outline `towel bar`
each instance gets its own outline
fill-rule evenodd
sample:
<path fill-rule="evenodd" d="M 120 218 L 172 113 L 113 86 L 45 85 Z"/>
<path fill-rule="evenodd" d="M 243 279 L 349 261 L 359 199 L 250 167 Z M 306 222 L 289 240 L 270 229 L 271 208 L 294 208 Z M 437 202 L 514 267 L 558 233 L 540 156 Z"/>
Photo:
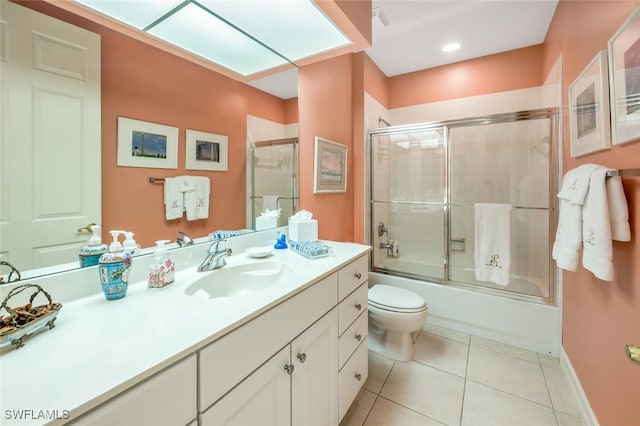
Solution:
<path fill-rule="evenodd" d="M 640 347 L 639 347 L 632 345 L 627 345 L 629 344 L 625 345 L 625 352 L 628 358 L 634 363 L 640 365 Z"/>

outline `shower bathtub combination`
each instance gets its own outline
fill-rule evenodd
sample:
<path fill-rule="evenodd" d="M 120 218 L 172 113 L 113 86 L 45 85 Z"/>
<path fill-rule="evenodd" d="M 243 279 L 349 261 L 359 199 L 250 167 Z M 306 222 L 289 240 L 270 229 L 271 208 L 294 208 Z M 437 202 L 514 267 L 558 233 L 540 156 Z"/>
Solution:
<path fill-rule="evenodd" d="M 560 314 L 556 302 L 556 276 L 550 254 L 555 221 L 557 109 L 542 109 L 450 121 L 386 127 L 369 131 L 368 144 L 370 186 L 369 195 L 369 242 L 372 246 L 370 284 L 388 284 L 414 291 L 425 298 L 429 307 L 428 324 L 443 326 L 545 353 L 558 355 L 560 348 L 559 324 Z M 475 203 L 511 204 L 510 245 L 511 263 L 509 284 L 505 286 L 476 280 L 474 260 L 475 235 L 474 208 Z"/>

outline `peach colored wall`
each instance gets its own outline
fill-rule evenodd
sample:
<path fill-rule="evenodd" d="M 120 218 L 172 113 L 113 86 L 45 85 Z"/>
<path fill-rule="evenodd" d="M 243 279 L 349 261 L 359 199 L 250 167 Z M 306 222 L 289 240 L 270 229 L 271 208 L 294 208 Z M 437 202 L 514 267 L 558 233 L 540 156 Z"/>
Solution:
<path fill-rule="evenodd" d="M 389 94 L 389 108 L 397 108 L 465 97 L 501 92 L 539 86 L 543 83 L 540 65 L 542 57 L 542 44 L 480 58 L 388 78 Z"/>
<path fill-rule="evenodd" d="M 366 55 L 364 55 L 364 90 L 381 104 L 388 108 L 389 108 L 389 96 L 388 79 L 373 61 Z"/>
<path fill-rule="evenodd" d="M 365 86 L 365 65 L 367 57 L 364 52 L 358 52 L 353 55 L 352 82 L 353 116 L 353 149 L 351 150 L 353 159 L 351 163 L 352 167 L 353 193 L 353 242 L 365 243 L 365 206 L 366 202 L 365 185 L 366 180 L 365 171 L 365 163 L 366 159 L 365 146 L 365 131 L 364 127 L 365 117 L 365 104 L 364 100 Z"/>
<path fill-rule="evenodd" d="M 245 170 L 246 118 L 248 114 L 284 124 L 297 122 L 296 99 L 285 101 L 116 32 L 41 2 L 31 1 L 20 3 L 101 35 L 102 58 L 102 222 L 105 235 L 109 229 L 125 229 L 135 232 L 135 238 L 143 247 L 150 246 L 158 239 L 175 239 L 178 229 L 194 236 L 203 236 L 217 229 L 240 229 L 245 227 L 245 197 L 237 194 L 244 194 L 246 174 Z M 117 116 L 170 125 L 179 128 L 178 170 L 116 167 Z M 184 218 L 170 221 L 164 219 L 163 185 L 147 183 L 147 176 L 162 177 L 182 174 L 203 175 L 211 178 L 210 216 L 208 220 L 188 221 Z M 185 129 L 228 135 L 228 172 L 185 171 Z"/>
<path fill-rule="evenodd" d="M 354 223 L 353 195 L 354 191 L 353 165 L 352 112 L 353 108 L 352 97 L 352 55 L 345 55 L 302 67 L 299 71 L 299 89 L 300 181 L 300 208 L 311 211 L 318 222 L 318 238 L 341 241 L 353 241 Z M 314 146 L 314 139 L 316 135 L 348 146 L 347 185 L 346 193 L 313 194 Z"/>
<path fill-rule="evenodd" d="M 600 424 L 617 426 L 636 425 L 640 416 L 638 397 L 640 393 L 640 367 L 631 363 L 626 357 L 623 346 L 627 343 L 640 345 L 640 244 L 637 239 L 640 228 L 640 186 L 638 178 L 622 178 L 629 208 L 632 242 L 613 242 L 613 257 L 616 277 L 614 283 L 600 281 L 582 267 L 576 272 L 563 271 L 563 346 L 579 379 Z M 545 42 L 545 64 L 551 64 L 562 48 L 564 65 L 563 76 L 563 105 L 567 105 L 568 87 L 599 50 L 606 49 L 608 40 L 640 2 L 622 2 L 608 1 L 578 2 L 561 0 Z M 640 167 L 640 141 L 615 146 L 606 151 L 577 158 L 570 158 L 569 141 L 569 123 L 565 108 L 563 120 L 564 138 L 563 152 L 564 172 L 585 163 L 595 163 L 614 168 Z"/>

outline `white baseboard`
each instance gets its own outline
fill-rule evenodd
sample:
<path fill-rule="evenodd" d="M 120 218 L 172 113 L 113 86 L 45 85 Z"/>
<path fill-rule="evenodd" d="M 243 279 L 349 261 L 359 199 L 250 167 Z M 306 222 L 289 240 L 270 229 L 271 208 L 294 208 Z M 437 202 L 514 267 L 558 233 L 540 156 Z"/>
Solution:
<path fill-rule="evenodd" d="M 597 419 L 584 392 L 582 387 L 568 356 L 562 346 L 560 356 L 561 366 L 571 392 L 576 402 L 577 402 L 581 417 L 584 426 L 599 426 Z"/>

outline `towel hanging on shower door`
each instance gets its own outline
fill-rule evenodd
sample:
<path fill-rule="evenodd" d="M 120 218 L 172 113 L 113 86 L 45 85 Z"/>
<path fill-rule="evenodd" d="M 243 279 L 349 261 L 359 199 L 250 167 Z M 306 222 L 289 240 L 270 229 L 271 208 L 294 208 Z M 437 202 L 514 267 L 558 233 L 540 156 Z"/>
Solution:
<path fill-rule="evenodd" d="M 475 276 L 478 281 L 489 281 L 504 286 L 510 285 L 511 248 L 511 212 L 512 206 L 508 204 L 481 204 L 475 204 Z"/>

